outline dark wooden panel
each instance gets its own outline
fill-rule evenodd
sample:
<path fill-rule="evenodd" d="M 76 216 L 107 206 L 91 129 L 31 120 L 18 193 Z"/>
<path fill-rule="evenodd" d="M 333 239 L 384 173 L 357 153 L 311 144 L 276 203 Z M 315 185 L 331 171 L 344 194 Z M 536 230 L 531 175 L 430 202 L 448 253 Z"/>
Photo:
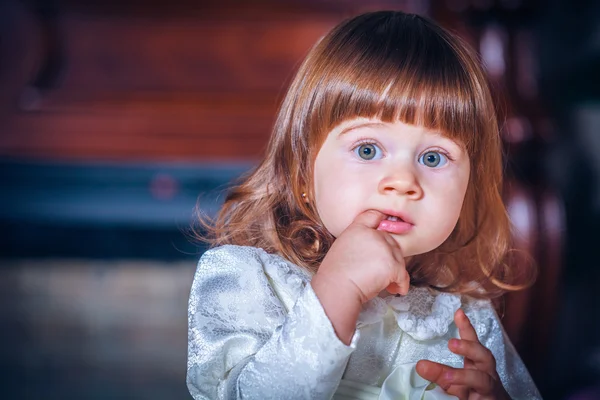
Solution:
<path fill-rule="evenodd" d="M 338 21 L 331 17 L 312 16 L 308 19 L 300 18 L 281 20 L 178 18 L 151 19 L 138 17 L 122 18 L 114 17 L 96 18 L 89 16 L 70 15 L 63 23 L 68 34 L 67 41 L 69 57 L 68 74 L 59 92 L 85 93 L 90 96 L 107 91 L 136 91 L 145 90 L 188 91 L 221 90 L 229 92 L 264 91 L 276 94 L 290 75 L 294 67 L 315 41 Z"/>
<path fill-rule="evenodd" d="M 265 145 L 276 113 L 278 99 L 297 62 L 313 43 L 333 24 L 333 20 L 284 21 L 226 20 L 163 19 L 159 20 L 111 17 L 97 18 L 69 15 L 64 22 L 67 40 L 67 60 L 64 79 L 57 89 L 48 91 L 28 104 L 29 112 L 15 113 L 7 119 L 0 140 L 0 155 L 68 159 L 184 159 L 257 158 Z"/>
<path fill-rule="evenodd" d="M 28 90 L 11 89 L 11 95 L 21 112 L 13 112 L 0 121 L 0 156 L 89 160 L 170 160 L 257 159 L 264 148 L 274 120 L 278 103 L 299 63 L 314 43 L 342 18 L 367 9 L 384 8 L 400 8 L 411 11 L 422 11 L 423 3 L 415 0 L 400 1 L 380 0 L 367 3 L 354 0 L 336 2 L 263 0 L 250 2 L 231 0 L 225 2 L 178 0 L 172 2 L 127 0 L 120 2 L 89 1 L 44 2 L 45 12 L 39 15 L 25 15 L 23 10 L 13 13 L 29 23 L 27 33 L 14 31 L 16 36 L 28 38 L 27 55 L 13 58 L 13 62 L 39 68 L 29 73 L 31 85 Z M 14 81 L 14 77 L 0 74 L 0 81 Z M 18 8 L 16 0 L 11 0 L 14 11 Z"/>
<path fill-rule="evenodd" d="M 215 96 L 215 102 L 203 98 L 192 99 L 182 95 L 179 100 L 143 98 L 126 98 L 119 100 L 117 93 L 113 99 L 99 101 L 51 103 L 39 112 L 18 114 L 8 123 L 5 129 L 10 134 L 0 135 L 0 154 L 39 158 L 88 159 L 166 160 L 179 159 L 202 160 L 236 158 L 245 159 L 258 157 L 265 146 L 276 110 L 275 99 L 267 98 L 244 99 L 240 97 L 233 101 Z"/>

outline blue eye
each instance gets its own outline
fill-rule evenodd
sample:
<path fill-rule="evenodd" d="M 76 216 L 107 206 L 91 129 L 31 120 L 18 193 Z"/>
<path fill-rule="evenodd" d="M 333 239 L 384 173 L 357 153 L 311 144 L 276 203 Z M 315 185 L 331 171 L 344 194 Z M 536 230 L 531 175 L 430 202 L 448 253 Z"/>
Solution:
<path fill-rule="evenodd" d="M 443 154 L 439 152 L 435 151 L 428 151 L 421 156 L 418 161 L 422 164 L 428 167 L 432 168 L 436 168 L 444 166 L 448 162 L 448 158 Z"/>
<path fill-rule="evenodd" d="M 382 157 L 382 152 L 380 148 L 376 145 L 372 143 L 364 143 L 354 148 L 354 152 L 361 158 L 364 160 L 369 160 L 378 159 Z"/>

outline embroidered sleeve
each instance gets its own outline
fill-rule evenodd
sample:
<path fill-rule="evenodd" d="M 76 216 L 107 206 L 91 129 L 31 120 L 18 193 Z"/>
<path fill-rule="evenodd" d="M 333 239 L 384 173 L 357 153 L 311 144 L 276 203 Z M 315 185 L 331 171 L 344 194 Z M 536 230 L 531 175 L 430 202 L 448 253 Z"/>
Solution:
<path fill-rule="evenodd" d="M 330 398 L 337 388 L 349 356 L 353 350 L 356 337 L 351 346 L 344 345 L 337 337 L 332 326 L 309 283 L 283 267 L 273 274 L 273 257 L 258 249 L 249 247 L 225 246 L 205 252 L 199 263 L 190 294 L 188 316 L 189 320 L 187 382 L 190 392 L 195 399 L 237 399 L 241 398 L 280 399 L 311 399 Z M 285 295 L 293 297 L 298 296 L 286 306 Z"/>

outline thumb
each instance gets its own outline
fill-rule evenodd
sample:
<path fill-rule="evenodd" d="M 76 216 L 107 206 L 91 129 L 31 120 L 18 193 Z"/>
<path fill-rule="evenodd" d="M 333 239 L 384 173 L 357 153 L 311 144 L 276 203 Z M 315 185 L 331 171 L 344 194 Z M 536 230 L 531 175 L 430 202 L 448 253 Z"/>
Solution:
<path fill-rule="evenodd" d="M 421 360 L 417 362 L 415 369 L 417 373 L 423 378 L 431 382 L 436 382 L 440 380 L 444 371 L 443 365 L 427 360 Z"/>
<path fill-rule="evenodd" d="M 452 382 L 447 376 L 447 372 L 454 370 L 451 367 L 441 364 L 427 360 L 418 361 L 415 369 L 418 374 L 424 379 L 431 382 L 436 384 L 446 391 L 452 386 Z M 465 398 L 464 396 L 459 398 Z"/>
<path fill-rule="evenodd" d="M 372 229 L 376 229 L 381 221 L 386 218 L 386 215 L 378 211 L 370 209 L 363 212 L 356 216 L 353 222 L 353 224 L 361 225 Z"/>
<path fill-rule="evenodd" d="M 404 295 L 408 294 L 410 287 L 410 276 L 405 268 L 401 268 L 400 272 L 399 270 L 398 280 L 389 284 L 386 289 L 389 293 L 396 294 Z"/>

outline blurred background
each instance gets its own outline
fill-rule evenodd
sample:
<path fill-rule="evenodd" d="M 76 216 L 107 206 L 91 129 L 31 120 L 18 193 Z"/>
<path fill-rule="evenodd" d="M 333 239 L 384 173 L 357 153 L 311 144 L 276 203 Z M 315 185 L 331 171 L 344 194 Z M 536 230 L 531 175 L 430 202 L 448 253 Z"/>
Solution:
<path fill-rule="evenodd" d="M 529 290 L 506 296 L 499 310 L 506 328 L 546 399 L 600 399 L 600 263 L 597 256 L 600 222 L 600 2 L 511 0 L 120 0 L 0 0 L 0 301 L 0 398 L 11 399 L 190 399 L 185 383 L 187 334 L 186 309 L 191 280 L 203 245 L 189 239 L 196 206 L 211 216 L 218 208 L 229 182 L 256 164 L 266 143 L 278 104 L 295 69 L 312 44 L 338 22 L 361 11 L 394 8 L 430 16 L 461 36 L 480 52 L 498 101 L 507 163 L 505 198 L 515 229 L 515 246 L 530 253 L 540 269 L 539 281 Z"/>

